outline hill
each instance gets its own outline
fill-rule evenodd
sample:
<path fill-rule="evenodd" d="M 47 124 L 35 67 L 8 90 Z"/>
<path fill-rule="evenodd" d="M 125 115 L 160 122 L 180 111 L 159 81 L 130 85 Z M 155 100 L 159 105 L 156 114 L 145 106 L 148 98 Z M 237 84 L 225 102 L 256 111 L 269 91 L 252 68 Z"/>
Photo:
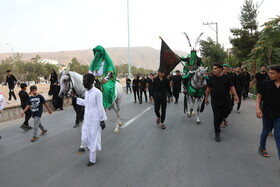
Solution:
<path fill-rule="evenodd" d="M 57 60 L 59 64 L 68 65 L 72 58 L 76 57 L 80 63 L 89 65 L 93 58 L 93 53 L 91 49 L 84 50 L 67 51 L 51 52 L 43 52 L 25 53 L 21 53 L 23 60 L 29 60 L 37 55 L 41 56 L 42 59 L 46 59 Z M 154 70 L 157 70 L 159 66 L 160 52 L 159 50 L 149 47 L 130 47 L 131 59 L 131 65 L 138 67 L 141 67 Z M 127 64 L 127 57 L 128 51 L 126 47 L 116 47 L 114 48 L 106 48 L 107 53 L 108 53 L 115 65 Z M 0 60 L 3 60 L 13 55 L 11 53 L 0 53 Z M 187 52 L 178 51 L 174 51 L 179 55 L 187 56 Z"/>

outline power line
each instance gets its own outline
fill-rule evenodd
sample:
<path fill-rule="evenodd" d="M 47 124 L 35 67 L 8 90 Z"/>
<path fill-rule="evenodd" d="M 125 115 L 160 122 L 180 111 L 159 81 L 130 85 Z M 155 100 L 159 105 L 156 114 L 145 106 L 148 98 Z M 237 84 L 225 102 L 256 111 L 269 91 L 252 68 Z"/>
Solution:
<path fill-rule="evenodd" d="M 208 25 L 215 33 L 216 31 L 216 42 L 218 45 L 218 23 L 217 22 L 215 23 L 214 22 L 208 23 L 209 22 L 205 23 L 203 21 L 203 25 Z M 211 27 L 212 26 L 209 26 L 214 24 L 216 24 L 216 30 Z"/>

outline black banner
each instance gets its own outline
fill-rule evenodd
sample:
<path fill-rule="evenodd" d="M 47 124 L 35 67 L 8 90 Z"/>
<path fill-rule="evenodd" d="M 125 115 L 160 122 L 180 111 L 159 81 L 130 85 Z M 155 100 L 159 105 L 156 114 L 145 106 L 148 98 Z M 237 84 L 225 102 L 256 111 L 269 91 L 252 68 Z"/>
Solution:
<path fill-rule="evenodd" d="M 164 67 L 166 70 L 166 75 L 168 75 L 181 61 L 179 57 L 174 53 L 164 41 L 165 40 L 161 39 L 162 41 L 160 55 L 160 67 Z"/>

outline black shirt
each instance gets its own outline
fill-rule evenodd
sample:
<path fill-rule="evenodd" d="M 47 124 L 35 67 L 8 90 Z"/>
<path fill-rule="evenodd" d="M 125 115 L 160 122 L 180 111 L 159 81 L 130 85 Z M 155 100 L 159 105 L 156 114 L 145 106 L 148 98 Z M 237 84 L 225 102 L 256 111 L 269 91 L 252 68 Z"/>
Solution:
<path fill-rule="evenodd" d="M 14 88 L 15 84 L 17 81 L 17 80 L 14 75 L 7 75 L 6 80 L 6 81 L 8 84 L 9 88 Z"/>
<path fill-rule="evenodd" d="M 241 74 L 236 75 L 238 74 L 233 74 L 231 78 L 234 88 L 235 86 L 236 91 L 242 91 L 245 84 L 245 81 L 244 76 L 245 75 Z"/>
<path fill-rule="evenodd" d="M 265 80 L 260 87 L 260 88 L 258 91 L 258 93 L 262 95 L 262 109 L 263 115 L 265 118 L 272 119 L 276 119 L 280 118 L 280 87 L 277 88 L 273 80 Z"/>
<path fill-rule="evenodd" d="M 245 84 L 249 84 L 251 80 L 251 75 L 247 72 L 245 73 L 243 73 L 244 77 L 244 82 Z"/>
<path fill-rule="evenodd" d="M 126 80 L 126 84 L 131 84 L 131 79 L 127 78 Z"/>
<path fill-rule="evenodd" d="M 139 85 L 138 87 L 139 79 L 133 79 L 132 85 L 133 89 L 138 89 Z"/>
<path fill-rule="evenodd" d="M 139 81 L 140 85 L 140 89 L 144 90 L 146 87 L 147 81 L 144 77 L 144 79 L 142 79 Z"/>
<path fill-rule="evenodd" d="M 157 77 L 154 79 L 153 88 L 153 94 L 152 94 L 155 98 L 158 95 L 166 95 L 167 92 L 171 97 L 172 95 L 170 87 L 170 81 L 165 77 L 164 76 L 162 80 L 161 81 L 159 77 Z"/>
<path fill-rule="evenodd" d="M 153 87 L 153 79 L 152 79 L 148 77 L 147 76 L 147 80 L 146 78 L 148 84 L 148 88 L 150 91 Z"/>
<path fill-rule="evenodd" d="M 41 117 L 42 115 L 43 109 L 43 105 L 45 102 L 45 100 L 43 96 L 39 94 L 40 95 L 34 96 L 30 96 L 28 103 L 29 106 L 30 104 L 30 108 L 32 113 L 32 117 Z"/>
<path fill-rule="evenodd" d="M 172 77 L 173 87 L 174 88 L 181 88 L 181 86 L 182 80 L 183 80 L 181 75 L 176 75 Z"/>
<path fill-rule="evenodd" d="M 232 82 L 230 77 L 226 75 L 223 75 L 219 77 L 218 77 L 214 75 L 212 76 L 211 76 L 208 82 L 208 87 L 211 88 L 211 102 L 220 105 L 226 104 L 226 103 L 230 102 L 231 98 L 230 97 L 230 87 L 233 86 Z"/>
<path fill-rule="evenodd" d="M 258 73 L 257 72 L 255 76 L 256 82 L 256 86 L 257 90 L 259 90 L 261 86 L 263 81 L 267 78 L 268 74 L 266 72 L 263 74 L 259 72 Z"/>
<path fill-rule="evenodd" d="M 29 100 L 29 96 L 27 92 L 25 90 L 21 90 L 18 95 L 19 95 L 21 103 L 21 105 L 24 109 L 27 105 Z"/>

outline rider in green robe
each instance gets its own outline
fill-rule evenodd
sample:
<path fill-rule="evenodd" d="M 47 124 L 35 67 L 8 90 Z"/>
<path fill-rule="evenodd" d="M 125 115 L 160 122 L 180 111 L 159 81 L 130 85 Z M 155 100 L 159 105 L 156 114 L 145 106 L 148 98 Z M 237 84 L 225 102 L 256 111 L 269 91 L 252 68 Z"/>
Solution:
<path fill-rule="evenodd" d="M 197 54 L 196 50 L 192 50 L 190 54 L 186 57 L 188 58 L 179 58 L 183 61 L 186 62 L 184 67 L 183 72 L 186 74 L 182 76 L 183 80 L 183 84 L 187 92 L 191 94 L 191 95 L 195 95 L 200 97 L 200 96 L 204 95 L 205 90 L 197 90 L 191 87 L 192 86 L 187 86 L 188 84 L 195 72 L 198 68 L 198 67 L 203 66 L 203 63 L 200 57 L 197 56 Z M 208 78 L 209 77 L 205 78 L 208 79 Z"/>
<path fill-rule="evenodd" d="M 196 70 L 199 66 L 203 66 L 203 63 L 200 57 L 197 56 L 197 54 L 196 50 L 192 50 L 190 54 L 186 57 L 188 58 L 180 58 L 182 62 L 183 61 L 186 62 L 184 68 L 184 70 L 183 70 L 185 74 L 186 74 L 191 71 L 191 72 Z"/>
<path fill-rule="evenodd" d="M 101 86 L 103 98 L 103 106 L 105 109 L 110 107 L 113 103 L 116 95 L 115 91 L 116 77 L 116 72 L 112 61 L 109 56 L 105 50 L 102 46 L 98 45 L 93 49 L 94 57 L 90 65 L 89 72 L 93 74 L 101 83 Z"/>

